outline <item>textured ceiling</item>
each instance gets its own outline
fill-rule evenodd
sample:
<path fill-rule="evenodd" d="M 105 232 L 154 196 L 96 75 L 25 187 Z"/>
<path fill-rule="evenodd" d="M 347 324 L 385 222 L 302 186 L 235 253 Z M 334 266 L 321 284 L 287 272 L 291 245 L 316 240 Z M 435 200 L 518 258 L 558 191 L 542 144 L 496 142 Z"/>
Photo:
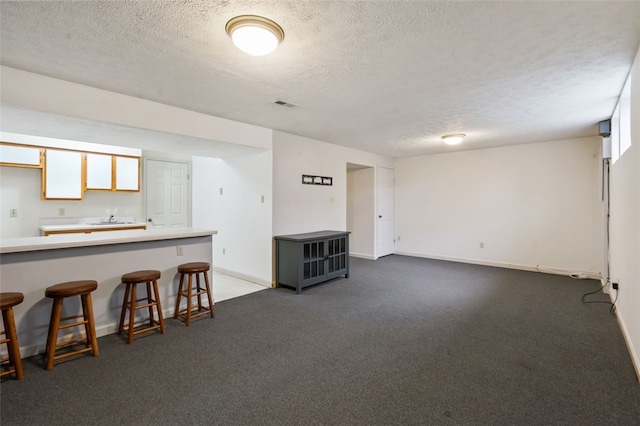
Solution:
<path fill-rule="evenodd" d="M 610 116 L 640 42 L 640 1 L 268 1 L 256 0 L 202 1 L 1 1 L 1 29 L 0 59 L 3 65 L 179 107 L 393 157 L 398 157 L 596 135 L 596 123 Z M 264 57 L 251 57 L 234 48 L 224 30 L 225 22 L 239 14 L 259 14 L 277 21 L 285 31 L 285 40 L 274 54 Z M 463 146 L 443 146 L 441 134 L 464 132 L 468 134 Z M 3 130 L 10 131 L 16 114 L 3 117 Z M 297 105 L 293 109 L 274 104 L 279 98 Z"/>

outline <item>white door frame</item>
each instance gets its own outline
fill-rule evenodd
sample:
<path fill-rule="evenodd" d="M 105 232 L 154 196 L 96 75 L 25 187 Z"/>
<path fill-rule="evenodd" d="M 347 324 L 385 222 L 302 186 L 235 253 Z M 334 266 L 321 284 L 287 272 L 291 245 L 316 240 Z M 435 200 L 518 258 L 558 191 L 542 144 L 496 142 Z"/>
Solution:
<path fill-rule="evenodd" d="M 391 168 L 377 165 L 376 172 L 376 232 L 375 255 L 376 259 L 383 256 L 395 253 L 395 234 L 394 193 L 395 171 Z M 382 181 L 380 174 L 382 170 L 392 172 L 391 196 L 390 200 L 383 199 L 382 192 Z M 390 244 L 383 246 L 383 237 L 381 227 L 381 220 L 390 221 L 391 231 L 390 240 Z M 386 201 L 389 205 L 383 205 Z"/>
<path fill-rule="evenodd" d="M 191 175 L 192 177 L 191 162 L 187 160 L 177 160 L 174 158 L 170 158 L 159 156 L 154 156 L 152 157 L 145 157 L 144 162 L 143 187 L 145 191 L 149 191 L 150 185 L 153 184 L 153 177 L 149 176 L 148 171 L 149 169 L 148 162 L 151 161 L 165 162 L 179 164 L 186 164 L 188 176 L 187 183 L 187 227 L 191 227 L 191 218 L 192 214 L 191 210 L 192 188 L 192 182 Z M 145 215 L 145 222 L 148 222 L 150 216 L 147 201 L 147 195 L 145 194 L 143 198 Z"/>

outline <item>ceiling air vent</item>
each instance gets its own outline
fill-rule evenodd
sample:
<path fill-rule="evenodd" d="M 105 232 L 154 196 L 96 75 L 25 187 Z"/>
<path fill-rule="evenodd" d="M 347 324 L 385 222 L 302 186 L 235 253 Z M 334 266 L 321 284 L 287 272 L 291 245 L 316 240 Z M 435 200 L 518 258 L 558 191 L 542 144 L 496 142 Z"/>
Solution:
<path fill-rule="evenodd" d="M 275 104 L 288 107 L 295 107 L 296 105 L 283 100 L 277 100 L 276 99 Z"/>

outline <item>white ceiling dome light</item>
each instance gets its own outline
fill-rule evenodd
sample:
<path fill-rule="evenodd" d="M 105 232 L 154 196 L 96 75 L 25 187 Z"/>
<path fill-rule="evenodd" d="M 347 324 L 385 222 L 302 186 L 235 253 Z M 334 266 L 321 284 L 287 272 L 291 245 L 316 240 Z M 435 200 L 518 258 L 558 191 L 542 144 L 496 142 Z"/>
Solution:
<path fill-rule="evenodd" d="M 252 15 L 242 15 L 233 18 L 227 22 L 225 29 L 235 45 L 241 50 L 246 53 L 255 56 L 263 56 L 273 52 L 284 39 L 284 31 L 278 24 L 271 20 L 260 16 Z"/>
<path fill-rule="evenodd" d="M 456 145 L 461 143 L 466 135 L 461 133 L 459 134 L 450 134 L 442 136 L 443 141 L 448 145 Z"/>

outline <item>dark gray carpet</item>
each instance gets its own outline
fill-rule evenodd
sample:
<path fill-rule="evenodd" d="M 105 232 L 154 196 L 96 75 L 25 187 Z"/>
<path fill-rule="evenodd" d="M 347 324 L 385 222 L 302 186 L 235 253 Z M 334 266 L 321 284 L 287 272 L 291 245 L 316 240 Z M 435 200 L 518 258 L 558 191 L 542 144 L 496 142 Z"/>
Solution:
<path fill-rule="evenodd" d="M 288 289 L 266 290 L 216 304 L 216 319 L 200 318 L 188 328 L 174 319 L 167 320 L 167 333 L 137 338 L 131 346 L 115 334 L 99 339 L 101 354 L 98 358 L 85 357 L 57 364 L 51 372 L 43 371 L 41 356 L 26 359 L 24 381 L 4 380 L 1 386 L 1 425 L 300 425 L 369 425 L 470 424 L 567 425 L 608 424 L 631 425 L 640 423 L 640 387 L 616 320 L 606 304 L 582 304 L 581 295 L 598 288 L 599 282 L 543 274 L 390 255 L 377 261 L 353 259 L 350 279 L 340 279 L 307 289 L 301 296 Z M 588 300 L 606 300 L 605 296 L 596 294 Z"/>

